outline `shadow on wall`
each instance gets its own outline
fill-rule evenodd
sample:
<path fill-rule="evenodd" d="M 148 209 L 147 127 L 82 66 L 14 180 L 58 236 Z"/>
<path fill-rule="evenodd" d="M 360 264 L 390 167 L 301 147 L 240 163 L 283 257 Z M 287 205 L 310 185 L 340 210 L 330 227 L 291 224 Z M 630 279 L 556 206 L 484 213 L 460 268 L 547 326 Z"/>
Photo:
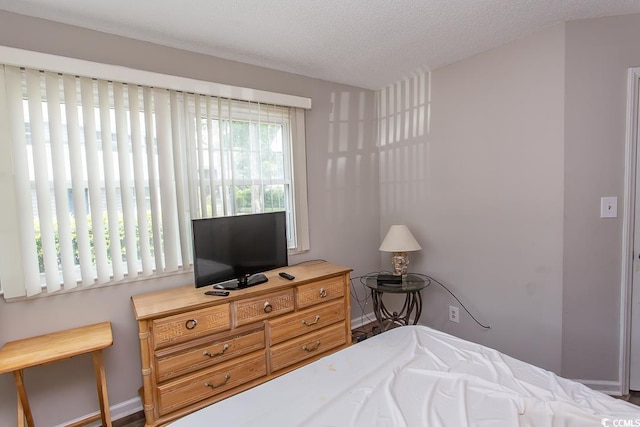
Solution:
<path fill-rule="evenodd" d="M 328 136 L 326 148 L 326 168 L 324 172 L 325 186 L 329 199 L 324 208 L 324 217 L 341 223 L 350 218 L 378 218 L 377 206 L 371 206 L 378 201 L 378 188 L 377 152 L 375 142 L 375 124 L 373 91 L 342 91 L 330 93 L 330 103 Z"/>
<path fill-rule="evenodd" d="M 397 216 L 399 221 L 405 220 L 404 215 L 414 207 L 424 206 L 428 189 L 425 185 L 429 178 L 429 142 L 431 99 L 431 72 L 427 70 L 418 70 L 413 75 L 386 87 L 376 93 L 376 101 L 378 125 L 377 136 L 380 158 L 380 184 L 381 216 L 383 220 L 393 221 Z"/>
<path fill-rule="evenodd" d="M 416 273 L 429 273 L 427 262 L 429 255 L 434 249 L 430 244 L 433 231 L 429 226 L 428 218 L 433 216 L 433 204 L 431 168 L 433 164 L 430 149 L 435 142 L 431 136 L 432 92 L 432 74 L 427 68 L 415 71 L 412 75 L 381 90 L 376 93 L 376 101 L 378 125 L 377 134 L 379 153 L 381 233 L 383 237 L 391 224 L 407 224 L 423 250 L 410 253 L 410 262 L 409 271 Z M 427 310 L 423 311 L 421 322 L 443 329 L 449 325 L 448 312 L 444 312 L 440 309 L 453 304 L 457 307 L 464 307 L 460 301 L 456 301 L 445 289 L 449 288 L 465 301 L 466 306 L 475 313 L 478 311 L 463 292 L 450 284 L 446 284 L 440 285 L 434 281 L 423 293 L 429 295 L 426 302 Z M 388 269 L 390 265 L 389 254 L 383 254 L 381 258 L 383 267 Z M 402 297 L 391 302 L 399 309 L 404 301 Z"/>

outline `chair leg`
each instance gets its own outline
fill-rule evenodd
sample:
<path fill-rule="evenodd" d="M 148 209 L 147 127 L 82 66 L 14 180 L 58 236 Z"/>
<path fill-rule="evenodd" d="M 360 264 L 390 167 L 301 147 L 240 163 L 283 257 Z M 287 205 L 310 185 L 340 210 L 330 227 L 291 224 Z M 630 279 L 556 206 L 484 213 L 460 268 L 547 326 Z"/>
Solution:
<path fill-rule="evenodd" d="M 106 382 L 102 350 L 93 351 L 93 362 L 100 407 L 102 422 L 102 427 L 112 427 Z"/>
<path fill-rule="evenodd" d="M 16 385 L 17 391 L 17 401 L 18 409 L 17 407 L 18 425 L 19 427 L 23 427 L 25 419 L 28 427 L 34 427 L 34 422 L 24 385 L 23 374 L 22 369 L 17 371 L 13 371 L 14 379 Z"/>
<path fill-rule="evenodd" d="M 23 408 L 21 403 L 20 396 L 20 395 L 17 391 L 17 427 L 24 427 L 25 416 Z"/>

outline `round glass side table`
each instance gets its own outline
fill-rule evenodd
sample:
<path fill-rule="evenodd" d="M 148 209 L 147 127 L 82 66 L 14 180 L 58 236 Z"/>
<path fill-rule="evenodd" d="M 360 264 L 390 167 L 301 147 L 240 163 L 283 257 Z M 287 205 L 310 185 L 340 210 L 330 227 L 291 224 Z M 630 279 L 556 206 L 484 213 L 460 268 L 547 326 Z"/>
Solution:
<path fill-rule="evenodd" d="M 429 285 L 430 281 L 428 276 L 409 273 L 402 276 L 400 283 L 390 283 L 378 282 L 378 275 L 372 275 L 363 277 L 361 282 L 370 289 L 372 297 L 374 313 L 381 332 L 388 330 L 391 326 L 396 325 L 402 326 L 412 324 L 417 324 L 421 314 L 422 308 L 422 302 L 421 291 Z M 400 311 L 391 311 L 385 304 L 383 300 L 383 293 L 401 294 L 405 294 L 405 301 Z"/>

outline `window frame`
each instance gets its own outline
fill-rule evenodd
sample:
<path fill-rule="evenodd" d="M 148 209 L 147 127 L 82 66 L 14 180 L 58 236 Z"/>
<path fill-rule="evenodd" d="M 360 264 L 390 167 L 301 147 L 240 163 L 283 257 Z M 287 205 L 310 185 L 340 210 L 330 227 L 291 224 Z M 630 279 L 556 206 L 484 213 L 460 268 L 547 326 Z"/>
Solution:
<path fill-rule="evenodd" d="M 100 79 L 125 82 L 135 84 L 239 100 L 272 104 L 294 108 L 290 124 L 293 152 L 291 156 L 293 169 L 292 182 L 293 205 L 291 214 L 294 218 L 293 229 L 296 235 L 296 248 L 289 251 L 290 255 L 306 252 L 309 248 L 309 236 L 306 171 L 306 144 L 304 132 L 304 111 L 311 108 L 311 99 L 303 97 L 223 84 L 125 67 L 0 46 L 0 54 L 3 59 L 3 64 Z M 0 177 L 9 176 L 0 186 L 0 196 L 5 200 L 15 200 L 14 181 L 12 175 L 14 166 L 11 160 L 9 143 L 0 148 Z M 0 214 L 0 236 L 14 242 L 19 241 L 18 226 L 18 217 L 16 209 L 10 209 Z M 16 261 L 16 253 L 8 257 L 10 244 L 4 244 L 0 250 L 0 268 Z M 140 277 L 128 279 L 85 287 L 79 286 L 71 291 L 139 281 Z M 145 279 L 182 274 L 191 269 L 184 266 L 174 273 L 157 273 Z M 15 295 L 0 288 L 0 293 L 6 300 L 15 299 L 23 299 L 25 295 Z M 3 122 L 7 116 L 5 111 L 0 111 L 0 124 L 6 129 L 9 124 Z M 25 280 L 19 277 L 6 277 L 2 276 L 6 280 Z M 8 130 L 0 132 L 2 139 L 8 134 Z M 4 96 L 5 88 L 1 87 L 0 96 Z M 40 296 L 48 295 L 44 288 Z"/>

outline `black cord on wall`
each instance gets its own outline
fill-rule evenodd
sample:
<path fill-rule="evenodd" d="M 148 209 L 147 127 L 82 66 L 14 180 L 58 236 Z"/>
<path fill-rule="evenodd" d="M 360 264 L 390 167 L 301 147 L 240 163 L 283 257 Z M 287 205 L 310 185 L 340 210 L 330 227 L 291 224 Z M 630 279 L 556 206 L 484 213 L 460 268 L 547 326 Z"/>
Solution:
<path fill-rule="evenodd" d="M 424 274 L 418 273 L 410 273 L 412 274 L 423 277 L 437 284 L 447 291 L 460 305 L 471 318 L 481 327 L 485 329 L 491 329 L 491 325 L 485 325 L 480 322 L 476 318 L 467 308 L 453 292 L 443 284 L 434 278 Z"/>
<path fill-rule="evenodd" d="M 461 300 L 445 285 L 433 277 L 420 273 L 409 273 L 418 276 L 419 276 L 429 281 L 428 287 L 431 282 L 436 283 L 449 293 L 460 305 L 467 314 L 473 319 L 476 324 L 485 329 L 491 329 L 491 325 L 485 325 L 478 320 L 469 310 Z M 351 288 L 351 292 L 352 300 L 356 301 L 363 314 L 369 299 L 369 293 L 366 294 L 363 301 L 359 300 L 352 287 Z M 374 272 L 366 274 L 362 276 L 352 277 L 351 280 L 359 279 L 363 285 L 366 278 L 374 277 L 380 274 L 386 274 L 391 273 L 388 271 L 382 271 L 378 272 Z M 369 320 L 369 315 L 364 316 Z"/>
<path fill-rule="evenodd" d="M 364 299 L 359 299 L 355 292 L 354 287 L 350 285 L 350 290 L 351 300 L 356 302 L 358 305 L 364 318 L 366 318 L 369 324 L 376 321 L 376 318 L 370 319 L 369 314 L 365 314 L 365 308 L 369 302 L 370 298 L 370 293 L 368 292 L 365 293 Z M 351 277 L 350 280 L 352 282 L 357 279 L 362 282 L 362 278 L 367 277 L 378 273 L 369 273 L 362 276 Z M 363 322 L 360 326 L 364 326 Z"/>

